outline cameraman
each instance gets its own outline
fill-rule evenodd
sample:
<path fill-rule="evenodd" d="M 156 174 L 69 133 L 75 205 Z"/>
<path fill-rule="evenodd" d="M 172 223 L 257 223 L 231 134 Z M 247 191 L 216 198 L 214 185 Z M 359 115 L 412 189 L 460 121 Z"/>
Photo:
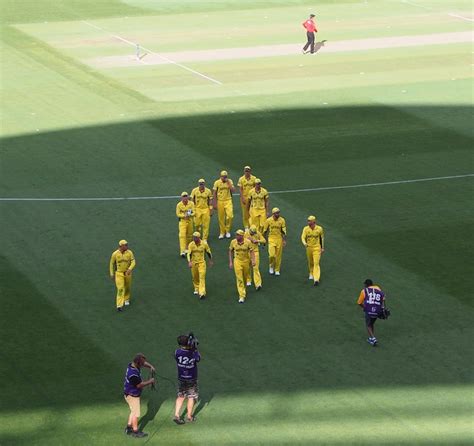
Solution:
<path fill-rule="evenodd" d="M 385 307 L 385 297 L 384 293 L 379 286 L 373 284 L 372 279 L 366 279 L 364 283 L 364 287 L 361 291 L 357 303 L 364 311 L 366 325 L 369 336 L 366 342 L 375 347 L 378 341 L 375 336 L 374 327 L 377 318 L 384 318 L 383 314 Z"/>
<path fill-rule="evenodd" d="M 178 390 L 175 409 L 175 415 L 173 420 L 176 424 L 181 425 L 185 423 L 180 414 L 185 399 L 187 399 L 187 421 L 191 422 L 196 420 L 192 413 L 195 401 L 198 399 L 198 371 L 197 364 L 201 358 L 197 346 L 198 343 L 193 334 L 178 336 L 177 341 L 179 346 L 175 353 L 175 359 L 177 364 L 178 378 Z"/>

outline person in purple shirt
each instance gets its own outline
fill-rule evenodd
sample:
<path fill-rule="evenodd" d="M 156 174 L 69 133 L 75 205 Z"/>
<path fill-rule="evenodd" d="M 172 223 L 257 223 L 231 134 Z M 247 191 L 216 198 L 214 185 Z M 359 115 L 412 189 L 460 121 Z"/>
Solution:
<path fill-rule="evenodd" d="M 182 335 L 177 338 L 178 348 L 175 352 L 175 358 L 177 366 L 178 380 L 178 390 L 175 408 L 175 415 L 173 421 L 177 424 L 181 425 L 186 422 L 181 418 L 181 409 L 186 398 L 187 400 L 187 422 L 195 421 L 193 414 L 194 405 L 199 396 L 198 392 L 198 368 L 197 364 L 201 358 L 200 354 L 195 345 L 191 344 L 190 336 Z"/>
<path fill-rule="evenodd" d="M 142 379 L 140 371 L 141 367 L 146 367 L 155 372 L 155 367 L 146 361 L 146 357 L 139 352 L 134 358 L 132 362 L 128 364 L 125 376 L 124 385 L 124 397 L 130 409 L 130 413 L 125 431 L 126 434 L 138 438 L 146 437 L 148 434 L 138 430 L 138 420 L 140 416 L 140 396 L 144 387 L 154 384 L 155 380 L 154 378 L 144 381 Z"/>
<path fill-rule="evenodd" d="M 364 282 L 364 287 L 361 291 L 358 298 L 357 303 L 363 310 L 365 318 L 366 326 L 369 336 L 367 341 L 371 346 L 376 346 L 378 342 L 375 336 L 375 330 L 374 326 L 377 319 L 382 317 L 382 314 L 385 308 L 385 295 L 381 288 L 377 285 L 375 285 L 371 279 L 366 279 Z"/>

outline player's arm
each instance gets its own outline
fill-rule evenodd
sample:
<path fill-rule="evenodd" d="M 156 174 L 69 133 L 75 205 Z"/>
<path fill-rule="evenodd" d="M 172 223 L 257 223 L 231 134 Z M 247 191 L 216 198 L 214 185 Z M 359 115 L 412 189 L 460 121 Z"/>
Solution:
<path fill-rule="evenodd" d="M 110 276 L 113 280 L 114 276 L 115 270 L 115 252 L 114 252 L 111 257 L 109 265 L 109 270 Z"/>
<path fill-rule="evenodd" d="M 212 266 L 213 264 L 213 259 L 211 250 L 208 244 L 207 243 L 205 250 L 207 255 L 209 259 L 209 265 Z"/>
<path fill-rule="evenodd" d="M 228 254 L 229 260 L 229 268 L 232 269 L 233 267 L 233 262 L 232 258 L 233 254 L 233 250 L 232 246 L 230 246 Z"/>
<path fill-rule="evenodd" d="M 213 196 L 211 191 L 207 198 L 207 204 L 209 208 L 210 214 L 212 217 L 214 207 L 213 206 Z"/>
<path fill-rule="evenodd" d="M 234 193 L 235 192 L 235 188 L 232 180 L 229 178 L 228 180 L 230 184 L 228 185 L 230 186 L 229 189 L 231 193 Z"/>
<path fill-rule="evenodd" d="M 321 247 L 321 252 L 324 252 L 325 250 L 324 233 L 323 229 L 321 229 L 320 241 Z"/>
<path fill-rule="evenodd" d="M 135 258 L 133 253 L 130 251 L 129 251 L 131 256 L 130 260 L 130 264 L 128 268 L 127 272 L 129 275 L 134 268 L 135 268 L 136 264 Z"/>
<path fill-rule="evenodd" d="M 253 246 L 250 251 L 250 257 L 252 266 L 255 266 L 256 262 L 255 256 L 255 252 L 253 248 Z"/>
<path fill-rule="evenodd" d="M 195 206 L 194 202 L 191 202 L 190 216 L 194 216 L 195 214 Z"/>
<path fill-rule="evenodd" d="M 265 244 L 266 242 L 266 240 L 263 235 L 259 232 L 257 232 L 258 236 L 258 242 L 261 243 Z"/>
<path fill-rule="evenodd" d="M 217 209 L 217 188 L 216 184 L 214 184 L 213 193 L 213 208 L 216 209 Z"/>
<path fill-rule="evenodd" d="M 301 236 L 301 241 L 304 247 L 307 247 L 306 234 L 306 227 L 304 227 Z"/>
<path fill-rule="evenodd" d="M 192 250 L 188 248 L 191 243 L 188 245 L 187 254 L 186 253 L 188 264 L 191 269 L 192 265 Z"/>
<path fill-rule="evenodd" d="M 357 303 L 362 309 L 364 307 L 363 302 L 364 304 L 365 295 L 364 290 L 361 290 L 361 291 L 358 298 Z"/>
<path fill-rule="evenodd" d="M 181 205 L 181 202 L 177 204 L 176 209 L 176 216 L 179 218 L 184 218 L 185 214 L 185 212 Z"/>
<path fill-rule="evenodd" d="M 267 193 L 264 198 L 265 206 L 265 210 L 266 216 L 269 216 L 269 197 L 268 193 Z"/>
<path fill-rule="evenodd" d="M 282 225 L 281 230 L 283 241 L 283 246 L 287 245 L 286 244 L 287 238 L 286 221 L 284 220 Z"/>

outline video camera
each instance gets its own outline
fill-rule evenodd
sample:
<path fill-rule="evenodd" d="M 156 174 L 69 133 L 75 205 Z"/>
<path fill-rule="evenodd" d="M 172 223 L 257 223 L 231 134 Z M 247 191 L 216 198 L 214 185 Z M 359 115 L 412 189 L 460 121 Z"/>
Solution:
<path fill-rule="evenodd" d="M 191 332 L 188 335 L 188 342 L 187 344 L 190 349 L 195 350 L 198 348 L 199 342 L 198 338 Z"/>

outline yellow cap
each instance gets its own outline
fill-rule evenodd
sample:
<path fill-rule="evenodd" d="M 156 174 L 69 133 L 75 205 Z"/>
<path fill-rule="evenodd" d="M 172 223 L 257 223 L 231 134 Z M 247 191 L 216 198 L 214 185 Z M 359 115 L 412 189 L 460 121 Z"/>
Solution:
<path fill-rule="evenodd" d="M 249 230 L 251 233 L 255 233 L 257 232 L 257 228 L 256 225 L 251 225 L 249 229 Z"/>
<path fill-rule="evenodd" d="M 119 246 L 129 245 L 127 244 L 129 243 L 125 240 L 123 239 L 119 241 Z"/>
<path fill-rule="evenodd" d="M 198 180 L 198 183 L 205 183 L 205 180 L 201 178 L 201 179 Z"/>
<path fill-rule="evenodd" d="M 245 234 L 243 230 L 241 229 L 240 229 L 236 231 L 236 235 L 243 235 Z"/>
<path fill-rule="evenodd" d="M 255 181 L 255 184 L 261 184 L 262 183 L 261 179 L 257 178 Z"/>
<path fill-rule="evenodd" d="M 308 218 L 308 221 L 316 221 L 316 217 L 312 215 L 311 214 Z"/>
<path fill-rule="evenodd" d="M 244 167 L 244 170 L 251 170 L 251 167 L 247 165 L 247 166 Z"/>
<path fill-rule="evenodd" d="M 191 235 L 194 237 L 198 237 L 199 239 L 201 235 L 200 232 L 196 231 Z"/>
<path fill-rule="evenodd" d="M 275 206 L 272 210 L 272 214 L 277 213 L 281 212 L 280 211 L 280 209 L 276 207 Z"/>
<path fill-rule="evenodd" d="M 181 197 L 189 196 L 188 195 L 188 193 L 184 191 L 184 192 L 181 193 Z"/>
<path fill-rule="evenodd" d="M 220 176 L 227 176 L 228 174 L 228 172 L 224 170 L 223 169 L 220 173 Z"/>

